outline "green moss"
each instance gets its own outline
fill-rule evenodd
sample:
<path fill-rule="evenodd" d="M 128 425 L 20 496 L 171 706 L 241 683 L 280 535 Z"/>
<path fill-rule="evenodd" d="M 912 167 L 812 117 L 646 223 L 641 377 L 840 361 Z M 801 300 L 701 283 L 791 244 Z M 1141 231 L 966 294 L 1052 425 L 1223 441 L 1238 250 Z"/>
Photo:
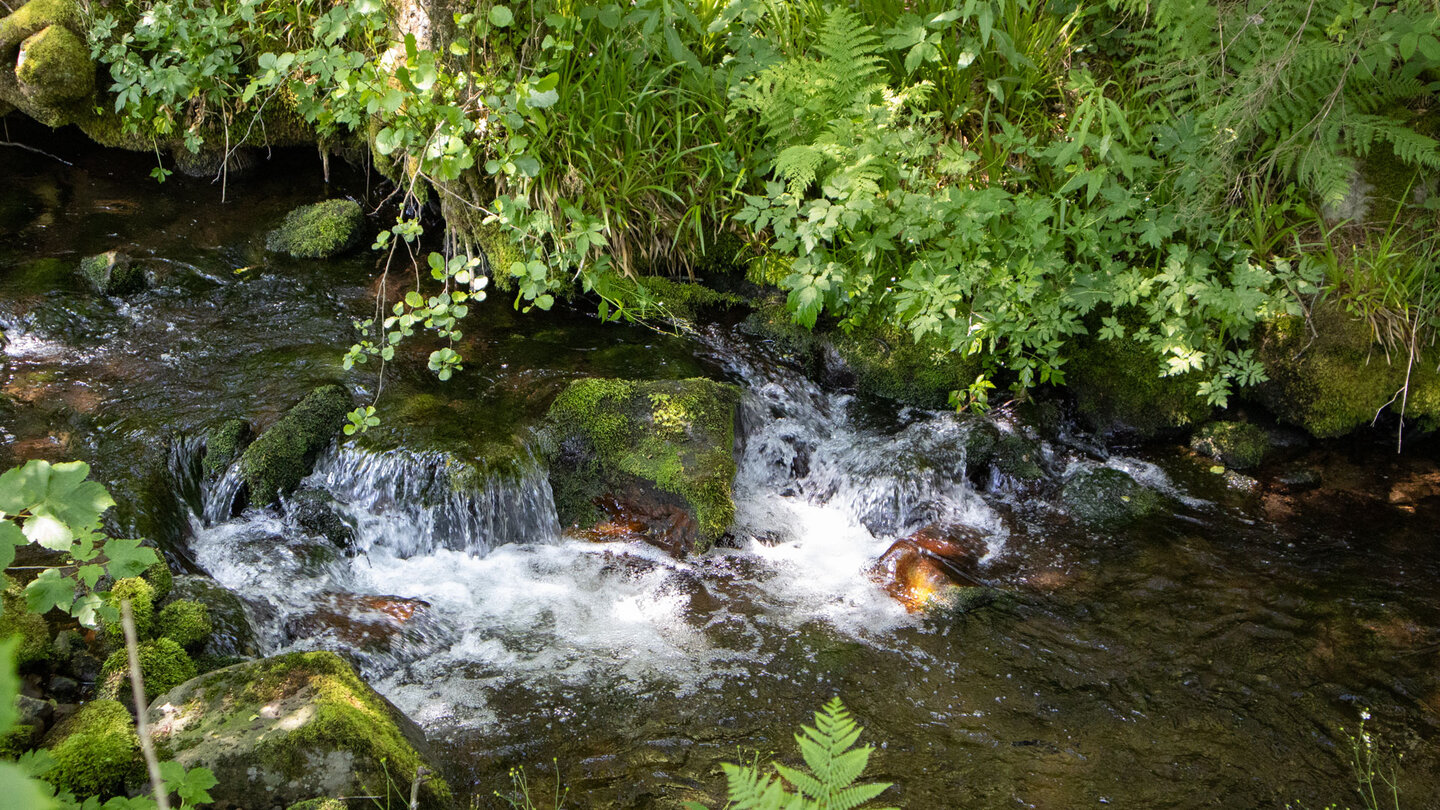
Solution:
<path fill-rule="evenodd" d="M 288 214 L 280 227 L 267 236 L 267 248 L 272 251 L 286 253 L 297 258 L 328 258 L 339 254 L 353 247 L 359 242 L 364 221 L 364 214 L 359 204 L 351 200 L 335 199 L 295 209 Z"/>
<path fill-rule="evenodd" d="M 328 798 L 315 798 L 290 805 L 286 810 L 346 810 L 346 806 L 344 802 L 338 799 Z"/>
<path fill-rule="evenodd" d="M 138 779 L 143 771 L 138 739 L 129 711 L 115 700 L 97 700 L 86 704 L 50 736 L 47 746 L 56 764 L 41 777 L 59 789 L 72 792 L 79 797 L 123 795 L 128 783 Z"/>
<path fill-rule="evenodd" d="M 594 500 L 608 491 L 624 488 L 636 479 L 681 498 L 696 517 L 702 552 L 727 530 L 734 514 L 731 488 L 736 469 L 733 454 L 735 410 L 740 394 L 737 387 L 700 378 L 675 381 L 637 381 L 593 378 L 574 381 L 553 402 L 548 415 L 548 428 L 565 460 L 552 464 L 551 479 L 563 523 L 595 523 Z"/>
<path fill-rule="evenodd" d="M 1334 307 L 1324 306 L 1313 309 L 1311 322 L 1293 316 L 1267 323 L 1260 338 L 1258 356 L 1271 380 L 1256 389 L 1260 399 L 1279 419 L 1300 427 L 1320 438 L 1340 436 L 1369 423 L 1388 405 L 1397 412 L 1402 401 L 1397 395 L 1406 383 L 1407 357 L 1390 364 L 1380 347 L 1374 344 L 1369 326 Z M 1425 421 L 1440 417 L 1440 375 L 1436 374 L 1437 358 L 1434 348 L 1417 358 L 1410 375 L 1410 394 L 1405 403 L 1405 415 Z"/>
<path fill-rule="evenodd" d="M 838 333 L 832 335 L 835 350 L 854 372 L 858 389 L 863 392 L 926 408 L 942 408 L 948 404 L 950 391 L 967 388 L 983 370 L 979 356 L 968 357 L 945 346 L 935 336 L 927 336 L 917 342 L 907 333 L 888 325 L 855 328 L 850 334 Z"/>
<path fill-rule="evenodd" d="M 202 460 L 202 467 L 207 475 L 215 477 L 222 475 L 253 439 L 253 432 L 249 423 L 242 419 L 228 419 L 208 431 L 205 438 L 205 454 Z"/>
<path fill-rule="evenodd" d="M 351 394 L 338 384 L 315 389 L 245 450 L 240 459 L 240 475 L 247 485 L 251 504 L 264 506 L 273 503 L 283 494 L 293 491 L 303 477 L 308 474 L 318 454 L 341 428 L 352 405 Z"/>
<path fill-rule="evenodd" d="M 1038 445 L 1019 433 L 1006 433 L 1001 436 L 994 449 L 994 464 L 996 469 L 1007 477 L 1024 481 L 1036 481 L 1045 478 L 1045 472 L 1040 463 L 1041 451 Z"/>
<path fill-rule="evenodd" d="M 0 759 L 13 761 L 25 752 L 34 748 L 37 731 L 36 726 L 21 724 L 12 727 L 9 731 L 0 735 Z"/>
<path fill-rule="evenodd" d="M 205 640 L 212 631 L 208 608 L 203 604 L 194 601 L 180 600 L 166 605 L 160 612 L 157 618 L 157 626 L 160 636 L 173 640 L 182 647 L 189 648 Z"/>
<path fill-rule="evenodd" d="M 8 639 L 17 635 L 22 639 L 16 651 L 16 662 L 19 667 L 24 668 L 43 663 L 50 658 L 52 651 L 51 637 L 48 624 L 43 617 L 28 610 L 23 591 L 17 584 L 6 583 L 3 591 L 0 595 L 0 640 Z"/>
<path fill-rule="evenodd" d="M 60 24 L 52 24 L 27 38 L 22 44 L 17 62 L 16 75 L 25 93 L 34 103 L 47 107 L 52 107 L 89 96 L 95 90 L 96 66 L 91 60 L 87 44 L 69 28 Z"/>
<path fill-rule="evenodd" d="M 1112 529 L 1157 512 L 1164 503 L 1159 494 L 1144 487 L 1124 472 L 1110 468 L 1100 467 L 1080 470 L 1066 482 L 1061 493 L 1061 500 L 1072 515 L 1082 522 L 1099 528 Z"/>
<path fill-rule="evenodd" d="M 408 805 L 409 780 L 424 761 L 400 725 L 409 722 L 361 680 L 350 665 L 331 652 L 290 653 L 209 673 L 187 687 L 188 693 L 175 696 L 190 719 L 162 744 L 186 764 L 210 764 L 230 790 L 243 791 L 246 779 L 265 778 L 264 770 L 314 787 L 316 758 L 337 751 L 353 754 L 350 770 L 369 791 Z M 421 805 L 428 808 L 449 807 L 453 801 L 447 783 L 434 775 L 421 787 Z M 267 717 L 284 720 L 255 722 L 262 706 L 270 708 Z"/>
<path fill-rule="evenodd" d="M 1217 460 L 1226 466 L 1236 469 L 1247 469 L 1259 465 L 1269 448 L 1269 436 L 1265 430 L 1249 423 L 1218 421 L 1205 424 L 1190 441 L 1192 449 Z"/>
<path fill-rule="evenodd" d="M 745 299 L 736 294 L 717 291 L 699 283 L 683 282 L 661 277 L 645 277 L 638 282 L 653 300 L 675 319 L 694 322 L 702 312 L 724 310 L 747 304 Z"/>
<path fill-rule="evenodd" d="M 1103 432 L 1131 431 L 1143 437 L 1194 424 L 1207 418 L 1212 409 L 1196 392 L 1198 381 L 1193 374 L 1164 377 L 1160 358 L 1147 346 L 1129 339 L 1085 340 L 1065 368 L 1067 386 L 1073 392 L 1079 412 L 1091 429 Z"/>
<path fill-rule="evenodd" d="M 153 600 L 157 603 L 162 602 L 170 593 L 173 586 L 173 575 L 162 555 L 161 560 L 148 568 L 141 574 L 142 578 L 152 586 L 154 593 Z"/>
<path fill-rule="evenodd" d="M 196 666 L 180 644 L 170 638 L 161 638 L 141 643 L 137 651 L 147 702 L 164 694 L 180 684 L 197 676 Z M 111 654 L 104 663 L 101 671 L 102 689 L 110 698 L 129 694 L 128 667 L 128 652 L 122 648 Z"/>
<path fill-rule="evenodd" d="M 113 586 L 106 600 L 119 610 L 122 600 L 129 599 L 137 633 L 139 639 L 148 639 L 154 634 L 154 625 L 156 593 L 154 586 L 138 576 L 119 580 Z M 107 622 L 104 629 L 107 637 L 112 644 L 124 645 L 123 628 L 119 622 Z"/>
<path fill-rule="evenodd" d="M 143 290 L 147 283 L 144 273 L 139 267 L 132 264 L 130 258 L 124 254 L 114 250 L 86 258 L 80 263 L 80 271 L 98 293 L 105 295 L 124 296 Z"/>

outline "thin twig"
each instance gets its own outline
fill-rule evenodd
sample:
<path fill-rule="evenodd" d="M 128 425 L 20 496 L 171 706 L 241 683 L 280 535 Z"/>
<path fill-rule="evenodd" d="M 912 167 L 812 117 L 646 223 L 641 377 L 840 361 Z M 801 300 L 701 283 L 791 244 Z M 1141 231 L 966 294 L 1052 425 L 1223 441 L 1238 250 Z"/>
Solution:
<path fill-rule="evenodd" d="M 121 599 L 122 624 L 126 645 L 139 741 L 147 767 L 152 788 L 159 810 L 170 810 L 169 796 L 164 787 L 158 760 L 153 747 L 147 713 L 143 682 L 138 656 L 137 636 L 129 599 Z"/>
<path fill-rule="evenodd" d="M 0 146 L 9 146 L 32 152 L 55 160 L 69 167 L 73 167 L 74 164 L 50 153 L 28 145 L 6 140 L 0 142 Z"/>

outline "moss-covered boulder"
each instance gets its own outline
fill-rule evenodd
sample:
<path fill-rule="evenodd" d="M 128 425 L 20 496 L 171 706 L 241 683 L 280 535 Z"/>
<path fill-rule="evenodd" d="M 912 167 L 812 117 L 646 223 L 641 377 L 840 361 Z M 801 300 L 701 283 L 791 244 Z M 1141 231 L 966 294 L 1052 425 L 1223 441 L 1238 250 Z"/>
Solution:
<path fill-rule="evenodd" d="M 172 690 L 151 708 L 150 719 L 159 750 L 187 767 L 210 767 L 220 782 L 209 791 L 219 806 L 284 807 L 318 796 L 378 796 L 381 805 L 408 806 L 411 784 L 422 765 L 433 773 L 424 736 L 416 725 L 362 681 L 348 663 L 330 652 L 293 653 L 245 663 L 202 675 Z M 421 808 L 448 808 L 453 803 L 448 785 L 437 775 L 430 775 L 419 789 Z"/>
<path fill-rule="evenodd" d="M 1145 487 L 1123 471 L 1105 467 L 1088 467 L 1075 472 L 1065 483 L 1061 492 L 1061 501 L 1070 514 L 1082 523 L 1103 529 L 1114 529 L 1160 511 L 1165 502 L 1160 494 Z"/>
<path fill-rule="evenodd" d="M 210 635 L 213 629 L 209 616 L 209 609 L 202 603 L 191 600 L 177 600 L 166 605 L 160 611 L 156 619 L 157 632 L 161 637 L 169 639 L 186 648 L 192 648 L 206 640 Z"/>
<path fill-rule="evenodd" d="M 211 633 L 204 638 L 197 653 L 197 658 L 220 659 L 234 657 L 251 657 L 258 655 L 259 647 L 249 608 L 239 595 L 207 577 L 196 575 L 183 575 L 175 577 L 172 595 L 173 600 L 201 603 L 206 607 L 206 614 L 211 626 Z"/>
<path fill-rule="evenodd" d="M 1198 381 L 1193 374 L 1162 376 L 1163 366 L 1160 358 L 1147 346 L 1129 339 L 1085 340 L 1064 368 L 1066 385 L 1075 398 L 1077 410 L 1089 428 L 1104 433 L 1131 433 L 1148 438 L 1165 431 L 1186 427 L 1204 421 L 1213 409 L 1196 394 Z"/>
<path fill-rule="evenodd" d="M 316 388 L 244 450 L 240 458 L 240 474 L 247 487 L 250 503 L 262 506 L 272 504 L 282 495 L 291 492 L 310 471 L 317 456 L 342 428 L 353 403 L 350 393 L 339 384 Z"/>
<path fill-rule="evenodd" d="M 22 91 L 36 103 L 43 106 L 51 107 L 84 98 L 93 93 L 96 83 L 96 68 L 90 57 L 89 49 L 84 40 L 64 25 L 52 24 L 24 40 L 18 53 L 15 71 Z"/>
<path fill-rule="evenodd" d="M 0 587 L 5 588 L 0 594 L 0 641 L 19 636 L 21 640 L 16 650 L 16 664 L 23 669 L 43 663 L 51 657 L 52 649 L 50 630 L 43 616 L 28 611 L 23 591 L 18 585 L 10 582 L 6 579 L 0 579 Z"/>
<path fill-rule="evenodd" d="M 1387 405 L 1398 413 L 1409 371 L 1409 395 L 1403 397 L 1405 414 L 1434 426 L 1440 419 L 1440 352 L 1433 348 L 1421 353 L 1411 369 L 1406 355 L 1388 358 L 1382 347 L 1375 343 L 1370 326 L 1331 305 L 1315 308 L 1310 321 L 1297 317 L 1280 318 L 1266 325 L 1260 337 L 1258 356 L 1270 379 L 1255 390 L 1259 399 L 1278 419 L 1303 428 L 1318 438 L 1338 437 L 1372 421 Z"/>
<path fill-rule="evenodd" d="M 78 712 L 60 725 L 47 737 L 45 744 L 54 760 L 54 766 L 42 775 L 43 779 L 63 791 L 70 791 L 78 797 L 124 795 L 130 785 L 139 783 L 144 772 L 138 737 L 129 711 L 118 701 L 101 699 L 85 704 Z"/>
<path fill-rule="evenodd" d="M 154 594 L 153 598 L 157 602 L 165 600 L 169 595 L 173 586 L 174 576 L 162 554 L 161 560 L 150 566 L 141 574 L 141 578 L 151 585 Z"/>
<path fill-rule="evenodd" d="M 137 634 L 142 639 L 148 638 L 154 633 L 155 601 L 155 589 L 147 580 L 140 577 L 132 577 L 119 580 L 112 586 L 107 601 L 118 610 L 124 600 L 129 600 Z M 120 622 L 106 622 L 104 629 L 108 640 L 115 645 L 124 645 L 123 629 Z"/>
<path fill-rule="evenodd" d="M 127 255 L 115 250 L 85 258 L 80 265 L 81 273 L 96 292 L 105 295 L 122 296 L 132 294 L 143 290 L 147 283 L 143 270 L 133 264 Z"/>
<path fill-rule="evenodd" d="M 205 451 L 202 461 L 202 468 L 207 476 L 216 478 L 220 477 L 248 446 L 253 439 L 253 431 L 248 421 L 241 419 L 228 419 L 211 428 L 205 435 Z"/>
<path fill-rule="evenodd" d="M 364 214 L 359 204 L 351 200 L 335 199 L 300 207 L 288 213 L 281 226 L 268 234 L 266 245 L 270 251 L 288 254 L 296 258 L 330 258 L 353 248 L 361 239 L 364 222 Z"/>
<path fill-rule="evenodd" d="M 591 378 L 573 381 L 556 399 L 549 410 L 545 431 L 551 446 L 550 478 L 562 524 L 584 527 L 604 520 L 598 505 L 604 497 L 644 504 L 648 514 L 667 504 L 687 512 L 694 524 L 692 536 L 666 544 L 677 552 L 707 550 L 728 528 L 735 514 L 731 488 L 736 469 L 733 452 L 736 411 L 740 395 L 738 387 L 701 378 L 669 381 L 637 381 Z"/>
<path fill-rule="evenodd" d="M 149 701 L 197 675 L 196 665 L 180 644 L 168 637 L 139 643 L 137 650 L 138 660 L 145 689 L 145 698 Z M 102 665 L 100 692 L 103 697 L 119 700 L 127 706 L 131 703 L 133 693 L 128 676 L 128 650 L 121 648 L 112 653 Z"/>
<path fill-rule="evenodd" d="M 1236 469 L 1248 469 L 1259 465 L 1268 451 L 1270 444 L 1269 434 L 1262 428 L 1248 423 L 1228 421 L 1209 422 L 1201 427 L 1191 439 L 1191 448 L 1218 461 L 1224 465 Z"/>

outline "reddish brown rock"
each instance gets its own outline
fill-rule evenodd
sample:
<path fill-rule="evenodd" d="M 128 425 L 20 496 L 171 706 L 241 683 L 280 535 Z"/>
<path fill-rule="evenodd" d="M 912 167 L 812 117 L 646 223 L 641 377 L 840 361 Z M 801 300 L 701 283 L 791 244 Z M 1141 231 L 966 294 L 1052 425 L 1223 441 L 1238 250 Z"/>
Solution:
<path fill-rule="evenodd" d="M 593 526 L 577 530 L 575 535 L 592 542 L 619 542 L 642 541 L 658 547 L 677 559 L 682 559 L 695 545 L 699 532 L 694 517 L 682 506 L 637 498 L 623 500 L 615 496 L 608 495 L 595 500 L 595 506 L 608 518 Z"/>
<path fill-rule="evenodd" d="M 369 652 L 389 650 L 428 615 L 430 604 L 422 600 L 396 596 L 332 593 L 321 598 L 312 612 L 289 619 L 286 623 L 286 631 L 293 638 L 299 639 L 325 635 L 353 648 Z"/>
<path fill-rule="evenodd" d="M 894 543 L 870 570 L 870 576 L 890 595 L 911 611 L 923 610 L 935 604 L 954 601 L 964 589 L 982 584 L 976 575 L 979 562 L 985 551 L 984 537 L 969 527 L 935 527 L 931 526 Z"/>

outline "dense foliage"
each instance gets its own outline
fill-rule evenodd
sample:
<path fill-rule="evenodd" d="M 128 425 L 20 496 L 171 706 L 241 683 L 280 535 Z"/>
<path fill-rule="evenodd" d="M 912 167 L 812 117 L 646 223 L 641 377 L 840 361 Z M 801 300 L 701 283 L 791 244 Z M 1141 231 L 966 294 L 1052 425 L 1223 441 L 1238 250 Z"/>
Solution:
<path fill-rule="evenodd" d="M 1152 353 L 1156 375 L 1183 376 L 1212 404 L 1266 377 L 1248 344 L 1261 322 L 1303 312 L 1316 294 L 1332 293 L 1391 347 L 1415 352 L 1440 322 L 1428 271 L 1435 257 L 1430 179 L 1440 164 L 1432 110 L 1440 52 L 1434 0 L 1365 5 L 1346 2 L 1212 3 L 1118 0 L 1109 5 L 1039 0 L 858 0 L 837 6 L 764 0 L 567 0 L 464 6 L 445 29 L 417 37 L 380 2 L 339 5 L 135 0 L 115 13 L 97 13 L 91 34 L 95 54 L 110 66 L 116 109 L 132 133 L 159 141 L 180 132 L 189 150 L 266 141 L 267 128 L 307 127 L 321 143 L 363 141 L 406 199 L 438 202 L 450 229 L 441 253 L 417 254 L 421 222 L 404 217 L 375 243 L 395 261 L 423 268 L 400 302 L 357 325 L 363 333 L 346 362 L 392 359 L 396 342 L 427 328 L 441 341 L 429 364 L 443 379 L 462 366 L 453 340 L 487 273 L 525 309 L 577 292 L 596 297 L 603 318 L 662 319 L 667 311 L 645 276 L 737 262 L 786 293 L 796 322 L 810 327 L 826 318 L 843 330 L 891 329 L 981 361 L 981 378 L 953 380 L 961 401 L 979 401 L 996 378 L 1021 389 L 1063 380 L 1080 341 L 1131 341 Z M 1365 171 L 1380 164 L 1395 168 L 1387 188 Z"/>

